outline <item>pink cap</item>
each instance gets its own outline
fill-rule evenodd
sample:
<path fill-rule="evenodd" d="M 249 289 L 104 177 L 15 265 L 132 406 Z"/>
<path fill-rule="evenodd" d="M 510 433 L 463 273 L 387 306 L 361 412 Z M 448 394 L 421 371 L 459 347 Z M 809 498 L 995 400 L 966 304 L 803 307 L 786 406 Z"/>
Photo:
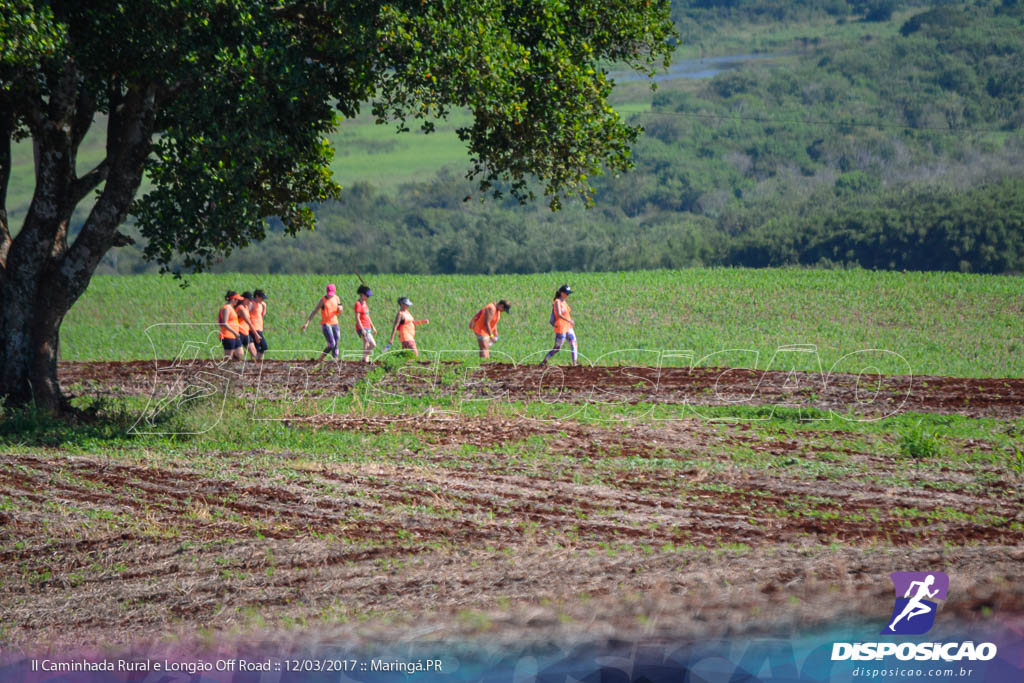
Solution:
<path fill-rule="evenodd" d="M 336 290 L 336 286 L 333 284 L 328 284 L 326 288 L 327 293 L 330 294 L 334 294 Z"/>

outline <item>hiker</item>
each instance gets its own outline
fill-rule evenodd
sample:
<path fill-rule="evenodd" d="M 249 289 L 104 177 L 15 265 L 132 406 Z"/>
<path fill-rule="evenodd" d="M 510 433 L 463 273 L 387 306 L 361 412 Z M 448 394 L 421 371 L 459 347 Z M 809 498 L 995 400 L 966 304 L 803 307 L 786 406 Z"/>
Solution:
<path fill-rule="evenodd" d="M 574 322 L 571 316 L 571 309 L 566 300 L 573 290 L 565 283 L 556 292 L 553 303 L 550 321 L 554 328 L 555 337 L 554 346 L 541 362 L 541 366 L 545 364 L 557 353 L 561 350 L 563 344 L 567 339 L 570 343 L 572 365 L 576 366 L 578 362 L 578 349 L 577 340 L 574 330 Z"/>
<path fill-rule="evenodd" d="M 253 295 L 251 292 L 245 291 L 240 296 L 240 300 L 236 302 L 235 308 L 238 321 L 239 333 L 243 350 L 243 358 L 245 351 L 248 351 L 251 357 L 256 358 L 257 352 L 255 341 L 259 336 L 254 327 L 250 313 Z"/>
<path fill-rule="evenodd" d="M 320 362 L 330 353 L 336 361 L 339 357 L 340 330 L 338 322 L 338 315 L 341 303 L 340 299 L 336 294 L 336 285 L 328 284 L 326 288 L 326 293 L 311 312 L 300 331 L 304 333 L 310 321 L 320 312 L 322 331 L 327 342 L 327 345 L 316 362 Z"/>
<path fill-rule="evenodd" d="M 253 337 L 252 341 L 257 352 L 255 357 L 257 361 L 262 361 L 268 348 L 264 332 L 264 322 L 267 308 L 265 291 L 261 289 L 255 289 L 253 292 L 252 301 L 250 308 L 250 317 L 252 321 L 253 333 Z"/>
<path fill-rule="evenodd" d="M 398 299 L 399 310 L 396 316 L 390 338 L 385 350 L 390 348 L 394 340 L 395 335 L 397 332 L 402 348 L 412 350 L 415 356 L 418 356 L 418 350 L 415 341 L 415 326 L 423 324 L 428 324 L 430 320 L 414 320 L 412 314 L 408 311 L 412 304 L 411 300 L 407 297 L 402 297 Z"/>
<path fill-rule="evenodd" d="M 354 310 L 357 335 L 361 338 L 363 345 L 363 363 L 370 363 L 370 357 L 373 350 L 376 346 L 375 337 L 377 331 L 369 315 L 368 300 L 372 295 L 372 290 L 362 283 L 357 289 L 358 300 L 354 303 Z"/>
<path fill-rule="evenodd" d="M 218 315 L 219 335 L 224 351 L 224 360 L 242 360 L 244 356 L 244 348 L 240 337 L 238 321 L 235 305 L 237 301 L 243 299 L 233 290 L 228 290 L 224 296 L 225 303 L 220 309 Z"/>
<path fill-rule="evenodd" d="M 478 343 L 481 358 L 489 358 L 489 347 L 498 340 L 497 325 L 502 313 L 509 313 L 511 304 L 506 300 L 502 299 L 496 303 L 492 302 L 480 309 L 470 322 L 470 329 L 475 333 Z"/>

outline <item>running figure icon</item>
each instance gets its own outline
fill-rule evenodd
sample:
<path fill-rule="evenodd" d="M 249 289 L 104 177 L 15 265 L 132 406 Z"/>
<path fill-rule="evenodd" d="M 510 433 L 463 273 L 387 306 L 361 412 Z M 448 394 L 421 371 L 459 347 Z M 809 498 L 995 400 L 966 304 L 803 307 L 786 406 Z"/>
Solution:
<path fill-rule="evenodd" d="M 894 585 L 896 597 L 891 620 L 883 633 L 910 635 L 918 635 L 927 632 L 933 625 L 938 606 L 936 599 L 945 601 L 949 583 L 948 576 L 942 572 L 896 572 L 890 575 Z"/>
<path fill-rule="evenodd" d="M 914 617 L 931 612 L 935 608 L 921 601 L 925 598 L 933 598 L 939 593 L 938 589 L 931 591 L 928 590 L 934 583 L 935 579 L 934 575 L 929 574 L 924 581 L 915 581 L 911 583 L 904 597 L 910 599 L 901 613 L 889 625 L 889 630 L 895 630 L 895 625 L 905 617 L 908 621 Z M 911 597 L 911 592 L 914 591 L 915 586 L 918 587 L 915 595 Z"/>

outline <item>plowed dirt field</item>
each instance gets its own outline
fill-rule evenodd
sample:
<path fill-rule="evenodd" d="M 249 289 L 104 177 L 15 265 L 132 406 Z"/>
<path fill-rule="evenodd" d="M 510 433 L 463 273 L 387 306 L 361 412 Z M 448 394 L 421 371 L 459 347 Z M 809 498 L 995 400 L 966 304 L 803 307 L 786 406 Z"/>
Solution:
<path fill-rule="evenodd" d="M 842 617 L 883 621 L 892 607 L 890 571 L 943 569 L 952 579 L 948 609 L 967 621 L 1024 613 L 1024 478 L 993 456 L 995 443 L 951 440 L 943 457 L 903 457 L 885 433 L 853 438 L 838 429 L 797 434 L 687 418 L 607 424 L 451 413 L 331 414 L 290 415 L 286 429 L 338 430 L 367 436 L 406 434 L 414 444 L 380 458 L 318 456 L 250 443 L 213 451 L 184 445 L 174 457 L 145 451 L 70 454 L 58 448 L 0 449 L 0 610 L 3 640 L 16 644 L 125 643 L 206 629 L 241 632 L 271 628 L 351 629 L 355 622 L 399 638 L 480 631 L 511 638 L 569 630 L 618 636 L 652 632 L 680 636 L 746 632 L 785 624 L 802 629 Z M 878 415 L 904 410 L 996 418 L 1003 429 L 1017 429 L 1024 407 L 1024 380 L 871 377 L 868 396 L 864 377 L 811 378 L 706 368 L 693 370 L 525 368 L 487 366 L 459 379 L 470 395 L 524 401 L 725 404 L 743 401 Z M 358 363 L 319 367 L 276 362 L 238 372 L 211 364 L 71 363 L 61 365 L 61 381 L 78 394 L 159 396 L 174 384 L 221 386 L 276 402 L 351 390 L 367 373 Z M 381 394 L 422 394 L 450 385 L 442 371 L 423 365 L 379 382 Z"/>
<path fill-rule="evenodd" d="M 805 373 L 709 367 L 690 368 L 519 366 L 498 363 L 465 369 L 457 378 L 458 389 L 483 398 L 580 402 L 608 402 L 710 405 L 791 405 L 845 413 L 849 411 L 875 417 L 906 411 L 983 416 L 1014 417 L 1024 416 L 1024 379 L 1000 379 Z M 293 398 L 306 394 L 347 393 L 367 374 L 367 366 L 354 362 L 325 363 L 270 361 L 244 366 L 202 361 L 180 364 L 169 361 L 138 361 L 130 362 L 65 362 L 60 365 L 60 379 L 65 386 L 83 386 L 89 394 L 109 395 L 130 394 L 148 395 L 174 383 L 193 380 L 232 381 L 236 390 L 248 389 L 267 399 Z M 446 386 L 444 372 L 454 364 L 422 362 L 405 367 L 383 384 L 388 390 L 415 395 Z"/>

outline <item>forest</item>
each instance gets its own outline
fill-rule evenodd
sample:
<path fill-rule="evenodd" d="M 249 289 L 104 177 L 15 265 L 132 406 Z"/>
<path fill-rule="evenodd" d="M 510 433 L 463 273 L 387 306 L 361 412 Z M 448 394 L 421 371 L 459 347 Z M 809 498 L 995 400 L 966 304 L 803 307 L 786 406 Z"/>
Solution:
<path fill-rule="evenodd" d="M 682 51 L 697 43 L 741 46 L 742 35 L 771 27 L 777 59 L 755 59 L 706 79 L 668 79 L 652 94 L 645 84 L 625 83 L 617 92 L 624 118 L 645 130 L 633 152 L 634 169 L 619 176 L 594 177 L 593 207 L 571 200 L 555 213 L 542 200 L 524 205 L 508 197 L 483 197 L 464 176 L 469 161 L 449 163 L 387 188 L 353 175 L 340 178 L 344 199 L 316 206 L 317 229 L 292 238 L 271 222 L 266 241 L 236 251 L 212 268 L 220 272 L 292 272 L 511 273 L 675 268 L 701 265 L 850 267 L 1001 273 L 1024 272 L 1024 4 L 1015 0 L 921 5 L 893 0 L 847 1 L 690 0 L 672 7 Z M 134 273 L 155 271 L 137 246 L 113 250 L 99 272 Z M 348 136 L 334 141 L 340 159 L 360 148 L 381 161 L 396 153 L 394 141 Z"/>

